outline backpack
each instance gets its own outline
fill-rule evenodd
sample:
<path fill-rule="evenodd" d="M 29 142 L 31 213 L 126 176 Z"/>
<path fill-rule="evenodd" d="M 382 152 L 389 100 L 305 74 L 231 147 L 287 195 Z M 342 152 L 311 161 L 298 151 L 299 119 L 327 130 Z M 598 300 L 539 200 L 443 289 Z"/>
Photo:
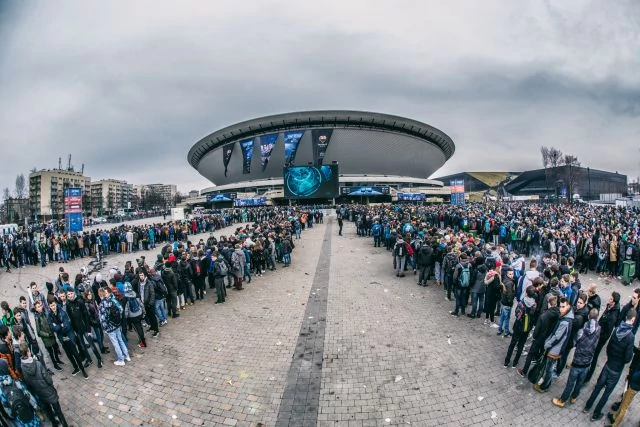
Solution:
<path fill-rule="evenodd" d="M 406 248 L 405 242 L 403 241 L 395 244 L 395 255 L 400 257 L 405 256 Z"/>
<path fill-rule="evenodd" d="M 142 308 L 141 310 L 140 304 L 137 298 L 133 297 L 134 298 L 127 298 L 127 302 L 129 310 L 129 313 L 130 317 L 136 317 L 142 313 Z"/>
<path fill-rule="evenodd" d="M 225 261 L 223 260 L 217 260 L 213 262 L 214 266 L 214 275 L 220 277 L 224 277 L 228 275 L 229 271 L 228 267 Z"/>
<path fill-rule="evenodd" d="M 196 277 L 200 277 L 201 273 L 201 268 L 200 263 L 201 262 L 197 261 L 195 263 L 195 275 Z"/>
<path fill-rule="evenodd" d="M 522 301 L 517 304 L 515 314 L 517 320 L 521 320 L 522 324 L 522 333 L 528 333 L 532 327 L 531 316 L 524 303 Z"/>
<path fill-rule="evenodd" d="M 461 265 L 461 270 L 459 274 L 458 280 L 460 287 L 465 288 L 469 287 L 470 281 L 470 272 L 469 263 L 464 266 Z"/>
<path fill-rule="evenodd" d="M 626 250 L 626 254 L 625 258 L 626 260 L 630 260 L 632 259 L 633 251 L 633 246 L 630 244 L 628 244 Z"/>
<path fill-rule="evenodd" d="M 34 410 L 30 403 L 30 402 L 25 393 L 17 386 L 15 382 L 10 383 L 12 384 L 3 387 L 3 393 L 5 396 L 7 404 L 14 416 L 24 423 L 28 423 L 34 419 Z"/>
<path fill-rule="evenodd" d="M 122 314 L 120 310 L 117 306 L 115 302 L 112 301 L 108 311 L 109 321 L 114 325 L 120 326 L 122 318 Z"/>

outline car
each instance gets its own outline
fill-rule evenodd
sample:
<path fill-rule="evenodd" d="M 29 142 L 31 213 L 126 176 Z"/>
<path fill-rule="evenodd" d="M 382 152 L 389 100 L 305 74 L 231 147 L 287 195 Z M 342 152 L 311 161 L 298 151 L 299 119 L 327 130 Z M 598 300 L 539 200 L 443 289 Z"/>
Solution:
<path fill-rule="evenodd" d="M 107 222 L 107 219 L 103 217 L 94 217 L 96 218 L 92 218 L 91 220 L 93 224 L 102 224 Z"/>

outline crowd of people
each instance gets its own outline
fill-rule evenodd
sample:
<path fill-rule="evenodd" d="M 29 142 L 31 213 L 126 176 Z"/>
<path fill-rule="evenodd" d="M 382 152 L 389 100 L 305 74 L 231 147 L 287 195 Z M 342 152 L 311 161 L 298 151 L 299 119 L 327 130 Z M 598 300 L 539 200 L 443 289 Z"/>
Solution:
<path fill-rule="evenodd" d="M 545 393 L 566 368 L 572 348 L 574 352 L 565 390 L 551 402 L 560 408 L 576 402 L 584 384 L 592 380 L 601 351 L 606 350 L 607 360 L 584 407 L 594 421 L 604 418 L 604 408 L 629 362 L 626 391 L 607 416 L 612 425 L 619 425 L 640 386 L 640 350 L 634 343 L 640 320 L 640 287 L 632 290 L 627 301 L 616 291 L 601 296 L 595 282 L 583 287 L 580 278 L 589 271 L 616 280 L 620 278 L 624 261 L 640 265 L 640 211 L 633 209 L 582 205 L 568 206 L 497 202 L 472 204 L 462 207 L 440 205 L 419 207 L 408 205 L 344 206 L 337 209 L 338 218 L 354 221 L 358 236 L 373 238 L 374 247 L 385 247 L 392 255 L 396 277 L 404 277 L 412 271 L 418 286 L 436 285 L 443 288 L 445 300 L 455 302 L 450 314 L 474 319 L 484 317 L 484 324 L 497 329 L 496 334 L 510 340 L 504 362 L 504 368 L 517 368 L 528 340 L 531 344 L 523 366 L 516 371 L 531 381 L 536 392 Z M 636 267 L 636 274 L 629 279 L 631 283 L 640 272 Z"/>
<path fill-rule="evenodd" d="M 127 261 L 122 271 L 115 266 L 90 278 L 84 266 L 74 275 L 68 265 L 60 265 L 58 277 L 41 285 L 32 281 L 28 294 L 20 297 L 15 307 L 3 300 L 0 304 L 0 421 L 3 425 L 39 426 L 44 412 L 53 425 L 67 425 L 51 376 L 70 365 L 71 375 L 89 378 L 88 369 L 91 365 L 102 368 L 107 354 L 113 352 L 114 366 L 125 366 L 131 359 L 129 349 L 136 345 L 142 349 L 148 346 L 147 333 L 153 338 L 159 337 L 160 329 L 190 306 L 204 300 L 208 288 L 216 297 L 215 304 L 225 303 L 228 289 L 241 290 L 256 277 L 290 265 L 296 240 L 300 238 L 303 230 L 323 221 L 323 212 L 309 208 L 261 208 L 253 210 L 238 210 L 201 216 L 190 220 L 138 226 L 121 226 L 111 230 L 86 233 L 77 242 L 88 236 L 88 245 L 68 247 L 69 253 L 58 258 L 54 247 L 52 258 L 46 250 L 41 256 L 48 262 L 63 262 L 88 256 L 97 251 L 106 255 L 115 252 L 123 254 L 159 250 L 156 260 L 147 263 L 146 255 L 136 254 L 136 261 Z M 39 239 L 26 230 L 8 239 L 11 243 Z M 214 231 L 234 223 L 239 225 L 231 234 L 215 236 Z M 45 231 L 42 239 L 56 239 L 61 235 Z M 209 232 L 208 238 L 191 241 L 195 234 Z M 128 332 L 134 332 L 134 338 L 128 337 Z"/>

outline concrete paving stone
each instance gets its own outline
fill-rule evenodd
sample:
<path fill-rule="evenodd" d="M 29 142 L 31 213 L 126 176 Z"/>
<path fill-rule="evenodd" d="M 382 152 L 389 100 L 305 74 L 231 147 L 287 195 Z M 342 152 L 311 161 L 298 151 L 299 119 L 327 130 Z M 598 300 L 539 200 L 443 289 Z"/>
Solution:
<path fill-rule="evenodd" d="M 509 340 L 495 337 L 495 329 L 482 325 L 482 319 L 453 318 L 447 314 L 453 304 L 444 301 L 441 287 L 417 287 L 411 274 L 401 279 L 393 275 L 389 251 L 373 247 L 371 239 L 357 238 L 350 222 L 345 223 L 344 236 L 324 235 L 331 222 L 303 232 L 303 239 L 296 242 L 293 267 L 255 278 L 242 292 L 230 291 L 226 304 L 214 305 L 212 292 L 162 329 L 159 339 L 150 339 L 145 351 L 132 350 L 133 361 L 120 369 L 112 365 L 113 354 L 107 355 L 104 369 L 88 368 L 89 380 L 70 376 L 70 365 L 53 377 L 59 392 L 61 405 L 72 425 L 182 425 L 274 425 L 367 426 L 401 425 L 436 426 L 466 425 L 481 426 L 509 425 L 580 426 L 589 424 L 589 416 L 580 412 L 595 382 L 586 385 L 577 404 L 559 410 L 549 400 L 562 392 L 568 373 L 555 381 L 549 394 L 534 393 L 529 383 L 501 365 Z M 41 284 L 54 279 L 58 264 L 43 268 L 25 268 L 10 274 L 0 273 L 0 298 L 14 303 L 32 279 Z M 607 285 L 591 277 L 581 277 L 583 285 L 595 280 L 603 297 L 617 289 L 625 298 L 631 291 L 615 282 Z M 636 426 L 640 420 L 640 407 L 633 404 L 622 427 Z M 121 267 L 141 254 L 109 256 L 108 262 Z M 73 272 L 86 262 L 75 261 L 64 266 Z M 324 274 L 327 280 L 316 290 L 313 279 Z M 621 382 L 610 399 L 610 404 L 621 393 Z M 280 425 L 283 410 L 293 417 Z M 147 252 L 147 258 L 152 260 L 156 252 Z M 299 403 L 316 399 L 313 405 Z M 607 357 L 600 357 L 600 368 Z M 491 420 L 491 411 L 498 416 Z"/>

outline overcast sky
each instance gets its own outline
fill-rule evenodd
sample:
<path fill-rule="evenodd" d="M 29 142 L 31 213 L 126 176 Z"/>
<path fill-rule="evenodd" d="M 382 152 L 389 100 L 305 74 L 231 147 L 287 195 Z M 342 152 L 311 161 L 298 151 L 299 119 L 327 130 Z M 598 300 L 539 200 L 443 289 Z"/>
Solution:
<path fill-rule="evenodd" d="M 0 172 L 0 187 L 14 188 L 15 175 L 36 168 L 54 168 L 71 153 L 72 163 L 94 179 L 117 178 L 133 183 L 176 183 L 182 192 L 211 186 L 186 161 L 187 152 L 196 141 L 221 127 L 257 116 L 311 109 L 353 109 L 401 115 L 431 124 L 451 136 L 457 147 L 454 157 L 433 176 L 463 171 L 521 170 L 541 167 L 539 146 L 550 145 L 577 156 L 583 165 L 628 174 L 630 181 L 640 175 L 640 4 L 637 0 L 599 1 L 399 1 L 345 0 L 301 1 L 60 1 L 0 1 L 0 144 L 4 160 Z"/>

